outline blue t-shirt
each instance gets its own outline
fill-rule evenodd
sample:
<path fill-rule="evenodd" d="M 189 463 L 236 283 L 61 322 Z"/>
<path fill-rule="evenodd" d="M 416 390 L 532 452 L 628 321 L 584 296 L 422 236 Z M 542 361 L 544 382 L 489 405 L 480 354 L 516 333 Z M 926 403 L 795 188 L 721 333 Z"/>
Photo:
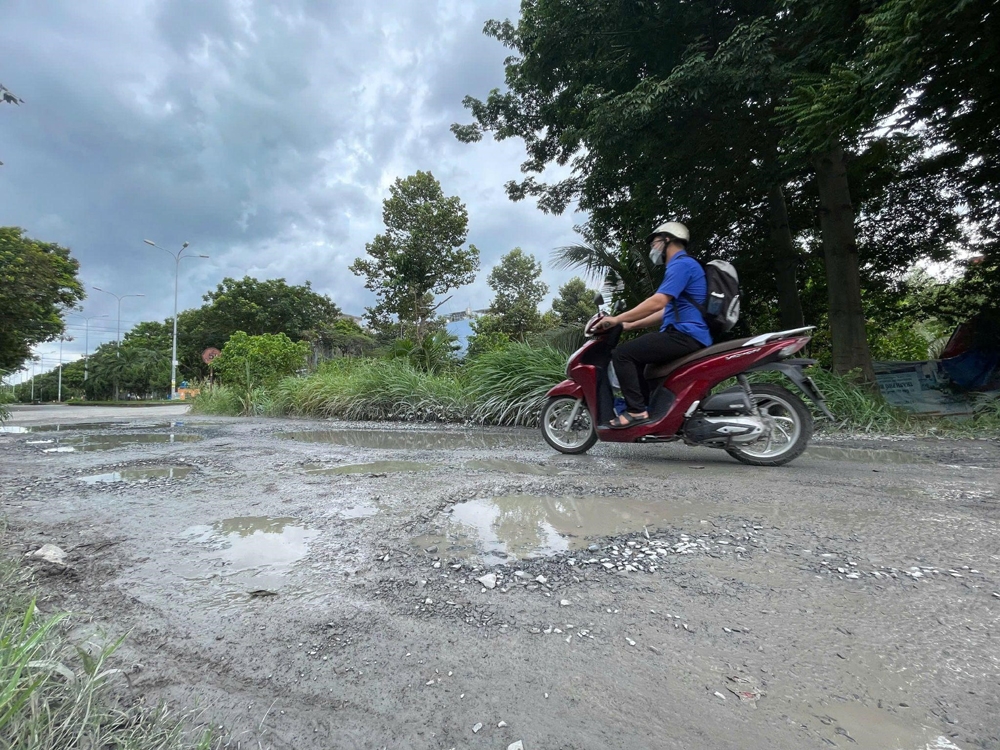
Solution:
<path fill-rule="evenodd" d="M 712 345 L 712 338 L 707 325 L 700 311 L 687 299 L 686 295 L 703 304 L 707 297 L 707 284 L 705 274 L 700 264 L 684 251 L 679 251 L 667 264 L 663 281 L 657 291 L 672 298 L 664 310 L 661 332 L 671 326 L 681 332 L 691 336 L 705 346 Z"/>

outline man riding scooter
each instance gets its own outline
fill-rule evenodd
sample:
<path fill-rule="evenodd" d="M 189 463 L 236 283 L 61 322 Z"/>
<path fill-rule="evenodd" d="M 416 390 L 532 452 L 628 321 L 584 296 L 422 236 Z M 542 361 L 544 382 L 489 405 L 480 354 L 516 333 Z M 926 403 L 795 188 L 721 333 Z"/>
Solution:
<path fill-rule="evenodd" d="M 666 222 L 657 227 L 647 238 L 650 248 L 650 259 L 656 265 L 666 264 L 664 278 L 657 292 L 633 308 L 615 316 L 605 317 L 597 323 L 596 330 L 606 330 L 620 324 L 627 330 L 641 329 L 658 325 L 660 331 L 649 333 L 616 347 L 612 355 L 614 369 L 626 402 L 626 410 L 609 422 L 611 429 L 624 429 L 650 421 L 648 405 L 650 393 L 642 370 L 649 364 L 663 364 L 683 357 L 699 349 L 712 345 L 711 334 L 701 312 L 695 304 L 704 305 L 707 294 L 706 276 L 700 264 L 685 251 L 690 238 L 687 227 L 677 222 Z"/>

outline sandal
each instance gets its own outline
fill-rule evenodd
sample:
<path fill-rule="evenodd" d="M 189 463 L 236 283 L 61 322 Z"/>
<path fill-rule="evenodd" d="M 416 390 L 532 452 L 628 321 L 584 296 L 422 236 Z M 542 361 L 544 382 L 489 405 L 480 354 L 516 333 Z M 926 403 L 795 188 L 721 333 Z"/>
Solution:
<path fill-rule="evenodd" d="M 627 429 L 635 426 L 650 422 L 651 420 L 649 416 L 642 417 L 638 417 L 627 411 L 624 411 L 615 418 L 619 421 L 609 422 L 608 427 L 615 430 Z"/>

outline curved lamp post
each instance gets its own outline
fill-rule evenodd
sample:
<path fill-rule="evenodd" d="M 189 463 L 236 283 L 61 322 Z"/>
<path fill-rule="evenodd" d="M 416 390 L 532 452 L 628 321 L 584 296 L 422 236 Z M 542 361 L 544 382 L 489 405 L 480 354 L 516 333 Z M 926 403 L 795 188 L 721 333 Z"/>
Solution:
<path fill-rule="evenodd" d="M 121 303 L 123 299 L 130 297 L 144 297 L 144 294 L 131 294 L 119 295 L 104 289 L 94 286 L 93 289 L 110 295 L 116 298 L 118 302 L 116 344 L 116 358 L 120 357 L 120 323 Z M 117 375 L 115 381 L 115 399 L 117 402 L 119 396 Z"/>
<path fill-rule="evenodd" d="M 151 240 L 145 238 L 144 243 L 165 251 L 175 259 L 175 287 L 171 367 L 171 390 L 170 399 L 174 401 L 177 397 L 176 386 L 177 346 L 177 320 L 179 269 L 180 261 L 185 258 L 209 258 L 209 255 L 184 255 L 184 251 L 188 248 L 189 242 L 184 242 L 179 251 L 174 252 L 161 247 Z"/>

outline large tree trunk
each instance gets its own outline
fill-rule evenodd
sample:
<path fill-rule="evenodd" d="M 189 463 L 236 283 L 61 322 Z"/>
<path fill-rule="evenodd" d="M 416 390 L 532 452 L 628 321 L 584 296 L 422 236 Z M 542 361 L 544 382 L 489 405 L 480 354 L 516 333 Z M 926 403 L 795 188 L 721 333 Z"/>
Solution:
<path fill-rule="evenodd" d="M 799 261 L 799 256 L 795 248 L 790 230 L 787 209 L 781 184 L 775 182 L 769 193 L 769 223 L 771 240 L 775 255 L 774 266 L 774 274 L 778 295 L 778 303 L 781 328 L 788 330 L 804 326 L 804 318 L 798 291 L 797 278 L 797 268 Z"/>
<path fill-rule="evenodd" d="M 839 144 L 828 151 L 817 155 L 814 160 L 820 203 L 820 226 L 827 276 L 830 321 L 832 340 L 832 362 L 834 371 L 841 374 L 859 368 L 866 380 L 874 381 L 874 373 L 867 337 L 861 295 L 858 252 L 855 233 L 855 217 L 848 184 L 845 152 Z"/>

